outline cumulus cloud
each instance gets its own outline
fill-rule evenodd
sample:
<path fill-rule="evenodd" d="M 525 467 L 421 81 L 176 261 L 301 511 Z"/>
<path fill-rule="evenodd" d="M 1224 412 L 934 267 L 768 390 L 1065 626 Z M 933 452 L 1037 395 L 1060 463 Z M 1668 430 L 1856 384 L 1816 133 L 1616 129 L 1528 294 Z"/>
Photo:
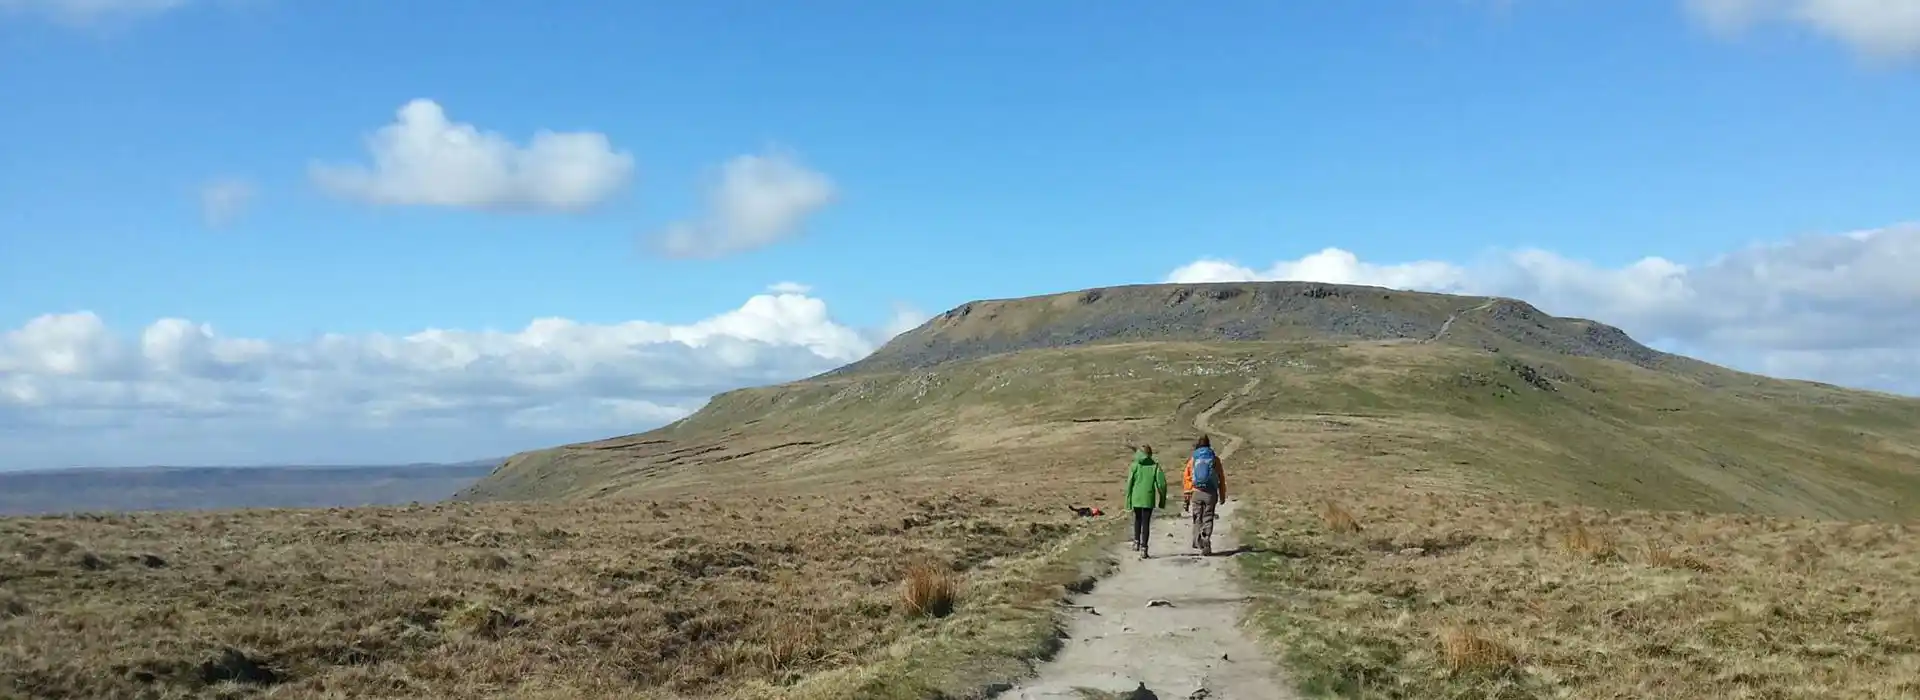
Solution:
<path fill-rule="evenodd" d="M 1724 34 L 1734 34 L 1763 23 L 1793 22 L 1848 44 L 1866 55 L 1883 58 L 1920 58 L 1920 3 L 1912 0 L 1684 0 L 1691 14 L 1711 28 Z"/>
<path fill-rule="evenodd" d="M 257 188 L 247 180 L 227 179 L 206 184 L 202 187 L 199 195 L 203 220 L 210 227 L 219 228 L 227 226 L 238 220 L 245 212 L 258 192 Z"/>
<path fill-rule="evenodd" d="M 0 468 L 141 462 L 206 462 L 363 461 L 371 456 L 402 460 L 476 457 L 651 428 L 689 414 L 717 392 L 805 377 L 862 358 L 891 336 L 889 329 L 857 329 L 834 320 L 826 303 L 789 282 L 728 312 L 682 326 L 641 321 L 602 325 L 546 317 L 510 331 L 430 329 L 406 335 L 332 334 L 291 342 L 231 337 L 204 323 L 174 318 L 156 320 L 138 333 L 118 333 L 90 311 L 43 315 L 0 335 Z"/>
<path fill-rule="evenodd" d="M 579 211 L 604 201 L 628 184 L 634 172 L 634 157 L 628 152 L 615 150 L 607 136 L 601 133 L 537 131 L 525 145 L 517 144 L 504 135 L 450 120 L 440 105 L 430 99 L 414 99 L 398 110 L 395 122 L 377 130 L 366 139 L 371 165 L 312 164 L 309 175 L 319 187 L 337 196 L 378 205 L 410 205 L 522 211 Z"/>
<path fill-rule="evenodd" d="M 830 178 L 799 163 L 792 154 L 778 150 L 766 153 L 743 155 L 733 158 L 720 167 L 718 176 L 708 189 L 706 210 L 695 220 L 672 223 L 656 239 L 657 250 L 671 258 L 716 258 L 766 247 L 799 233 L 805 221 L 834 200 L 837 188 Z"/>
<path fill-rule="evenodd" d="M 1467 282 L 1463 270 L 1454 264 L 1442 262 L 1421 262 L 1387 265 L 1379 265 L 1362 262 L 1353 253 L 1337 248 L 1327 248 L 1296 260 L 1276 262 L 1266 270 L 1255 270 L 1221 259 L 1203 259 L 1178 268 L 1169 275 L 1167 281 L 1181 283 L 1218 282 L 1265 280 L 1301 280 L 1348 284 L 1361 284 L 1451 292 L 1461 289 Z"/>
<path fill-rule="evenodd" d="M 892 313 L 887 321 L 879 330 L 878 342 L 883 343 L 887 340 L 918 327 L 931 318 L 930 314 L 910 305 L 904 304 L 895 304 Z"/>
<path fill-rule="evenodd" d="M 1753 371 L 1920 395 L 1920 273 L 1920 224 L 1833 235 L 1816 235 L 1759 244 L 1692 266 L 1654 256 L 1609 268 L 1534 249 L 1499 253 L 1473 263 L 1430 261 L 1383 264 L 1364 262 L 1345 250 L 1331 249 L 1257 269 L 1218 259 L 1205 259 L 1174 269 L 1167 280 L 1180 282 L 1294 280 L 1364 284 L 1405 289 L 1521 298 L 1555 314 L 1586 317 L 1620 326 L 1644 342 Z"/>

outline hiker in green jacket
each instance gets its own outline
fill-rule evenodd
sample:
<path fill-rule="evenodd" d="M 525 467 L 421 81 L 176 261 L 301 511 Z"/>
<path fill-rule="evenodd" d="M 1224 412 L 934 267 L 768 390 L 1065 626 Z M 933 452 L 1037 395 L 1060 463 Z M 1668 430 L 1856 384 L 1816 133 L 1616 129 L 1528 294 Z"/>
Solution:
<path fill-rule="evenodd" d="M 1148 558 L 1149 532 L 1154 509 L 1166 507 L 1167 481 L 1164 470 L 1153 458 L 1151 445 L 1142 445 L 1137 449 L 1129 474 L 1126 499 L 1134 519 L 1133 538 L 1134 548 L 1139 551 L 1142 559 Z"/>

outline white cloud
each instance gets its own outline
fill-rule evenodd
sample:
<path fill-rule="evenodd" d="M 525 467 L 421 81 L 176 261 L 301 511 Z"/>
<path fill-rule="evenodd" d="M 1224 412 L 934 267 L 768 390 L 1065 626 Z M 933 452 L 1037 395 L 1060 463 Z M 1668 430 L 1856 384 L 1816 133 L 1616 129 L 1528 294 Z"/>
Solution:
<path fill-rule="evenodd" d="M 880 335 L 877 340 L 880 343 L 906 332 L 912 330 L 925 323 L 932 316 L 921 310 L 909 305 L 896 303 L 888 320 L 879 330 Z"/>
<path fill-rule="evenodd" d="M 1920 395 L 1920 273 L 1920 225 L 1903 225 L 1870 231 L 1813 236 L 1752 246 L 1693 267 L 1653 256 L 1616 268 L 1602 267 L 1536 249 L 1508 252 L 1467 264 L 1435 261 L 1388 264 L 1366 263 L 1345 250 L 1329 249 L 1260 270 L 1221 260 L 1201 260 L 1173 270 L 1167 281 L 1197 282 L 1280 279 L 1364 284 L 1405 289 L 1513 297 L 1527 300 L 1552 313 L 1590 318 L 1622 327 L 1642 341 L 1753 371 Z"/>
<path fill-rule="evenodd" d="M 723 164 L 707 195 L 707 209 L 698 219 L 673 223 L 657 236 L 656 246 L 665 256 L 683 258 L 716 258 L 766 247 L 801 232 L 805 220 L 835 200 L 837 186 L 824 174 L 808 169 L 787 152 L 775 151 L 763 154 L 738 156 Z"/>
<path fill-rule="evenodd" d="M 1390 287 L 1450 291 L 1460 289 L 1466 282 L 1464 270 L 1447 262 L 1421 262 L 1383 266 L 1361 262 L 1353 253 L 1337 248 L 1327 248 L 1297 260 L 1277 262 L 1267 270 L 1257 271 L 1220 259 L 1203 259 L 1175 269 L 1166 281 L 1185 283 L 1266 280 L 1303 280 L 1349 284 L 1370 284 Z"/>
<path fill-rule="evenodd" d="M 558 318 L 536 319 L 517 331 L 429 329 L 403 336 L 330 334 L 292 343 L 224 336 L 208 324 L 173 318 L 157 320 L 137 334 L 117 334 L 92 312 L 44 315 L 0 336 L 0 468 L 77 464 L 418 460 L 476 457 L 648 429 L 690 413 L 716 392 L 801 378 L 859 359 L 890 337 L 890 331 L 852 328 L 833 320 L 825 303 L 789 282 L 781 292 L 754 296 L 738 308 L 685 326 L 636 321 L 600 326 Z"/>
<path fill-rule="evenodd" d="M 313 164 L 309 172 L 316 185 L 338 196 L 374 204 L 454 207 L 487 210 L 579 211 L 604 201 L 626 186 L 635 171 L 633 155 L 613 148 L 607 136 L 601 133 L 537 131 L 524 147 L 499 133 L 482 131 L 473 125 L 450 121 L 441 106 L 429 99 L 414 99 L 398 110 L 396 122 L 380 128 L 366 139 L 372 165 Z"/>
<path fill-rule="evenodd" d="M 1692 15 L 1715 30 L 1727 34 L 1737 33 L 1759 24 L 1771 22 L 1795 22 L 1850 45 L 1863 54 L 1879 58 L 1920 57 L 1920 3 L 1913 0 L 1684 0 Z"/>
<path fill-rule="evenodd" d="M 811 286 L 799 283 L 787 281 L 783 281 L 771 285 L 767 288 L 769 292 L 776 294 L 795 294 L 804 295 L 811 292 Z"/>
<path fill-rule="evenodd" d="M 200 189 L 200 200 L 203 220 L 208 226 L 218 228 L 232 224 L 242 216 L 250 205 L 257 193 L 257 188 L 247 180 L 227 179 L 206 184 Z"/>

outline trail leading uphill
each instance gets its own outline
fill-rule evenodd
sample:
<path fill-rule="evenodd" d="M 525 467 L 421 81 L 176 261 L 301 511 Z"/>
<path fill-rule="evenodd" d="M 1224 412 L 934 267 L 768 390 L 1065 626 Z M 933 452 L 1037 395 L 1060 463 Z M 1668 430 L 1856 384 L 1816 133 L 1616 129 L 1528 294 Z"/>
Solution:
<path fill-rule="evenodd" d="M 1143 561 L 1122 546 L 1115 549 L 1120 568 L 1091 591 L 1072 600 L 1080 611 L 1069 625 L 1069 639 L 1055 659 L 1040 667 L 1038 677 L 1011 690 L 1005 697 L 1027 700 L 1085 700 L 1091 697 L 1239 700 L 1265 700 L 1297 697 L 1283 681 L 1281 672 L 1238 626 L 1246 599 L 1226 570 L 1239 548 L 1233 523 L 1239 500 L 1220 504 L 1215 530 L 1216 556 L 1202 558 L 1187 548 L 1188 521 L 1177 516 L 1157 519 L 1153 536 L 1155 557 Z M 1245 441 L 1239 436 L 1216 432 L 1209 420 L 1232 401 L 1229 395 L 1196 417 L 1195 428 L 1227 438 L 1219 451 L 1226 458 Z M 1234 395 L 1245 395 L 1259 383 L 1255 378 Z M 1150 693 L 1128 694 L 1143 687 Z"/>

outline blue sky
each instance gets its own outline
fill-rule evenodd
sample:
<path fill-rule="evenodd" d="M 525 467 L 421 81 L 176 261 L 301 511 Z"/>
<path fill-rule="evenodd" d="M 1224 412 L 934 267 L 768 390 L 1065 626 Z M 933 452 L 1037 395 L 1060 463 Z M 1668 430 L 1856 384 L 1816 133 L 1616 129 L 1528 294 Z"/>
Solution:
<path fill-rule="evenodd" d="M 107 464 L 458 459 L 652 427 L 724 388 L 793 378 L 858 357 L 910 322 L 968 300 L 1170 279 L 1309 278 L 1524 297 L 1556 313 L 1592 315 L 1664 346 L 1752 370 L 1920 394 L 1920 211 L 1920 10 L 1834 0 L 1411 0 L 1395 3 L 853 3 L 493 3 L 260 0 L 0 0 L 0 330 L 0 468 Z M 376 142 L 407 109 L 408 139 Z"/>

